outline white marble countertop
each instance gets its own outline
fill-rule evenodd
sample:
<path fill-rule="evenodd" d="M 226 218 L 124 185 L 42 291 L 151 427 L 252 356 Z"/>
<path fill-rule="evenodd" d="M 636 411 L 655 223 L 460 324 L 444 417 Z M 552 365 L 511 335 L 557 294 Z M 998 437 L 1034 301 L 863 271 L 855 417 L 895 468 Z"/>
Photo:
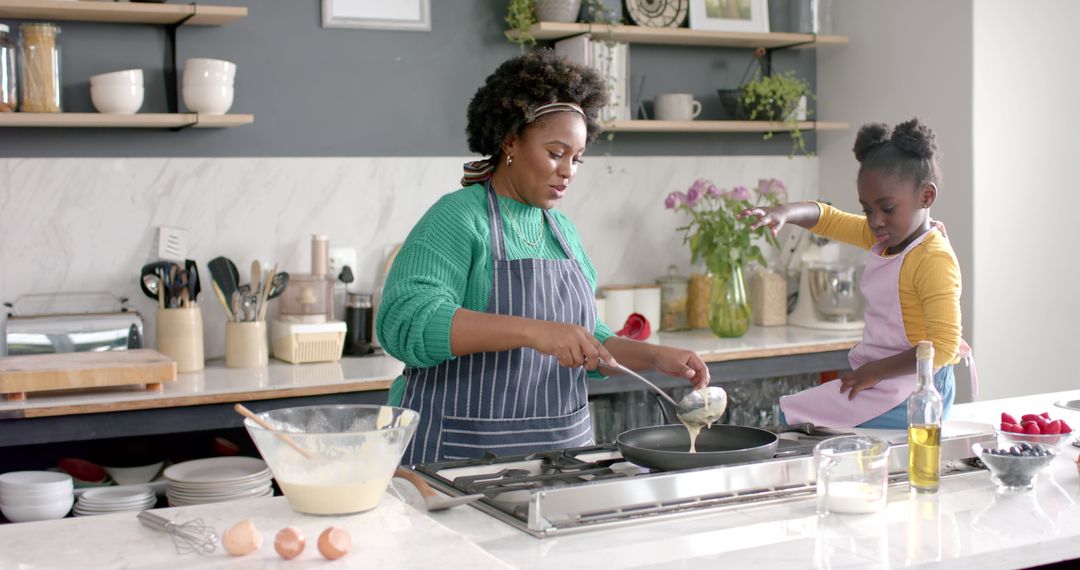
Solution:
<path fill-rule="evenodd" d="M 178 565 L 195 568 L 300 567 L 324 563 L 310 541 L 330 523 L 348 527 L 354 539 L 354 552 L 334 564 L 342 567 L 393 568 L 523 568 L 527 569 L 664 568 L 887 568 L 927 566 L 938 568 L 1021 568 L 1080 557 L 1080 479 L 1075 462 L 1079 449 L 1067 445 L 1032 492 L 998 494 L 985 472 L 946 478 L 938 495 L 912 497 L 904 487 L 893 488 L 885 511 L 872 515 L 834 515 L 817 518 L 813 498 L 768 506 L 748 506 L 726 511 L 538 540 L 467 506 L 438 513 L 424 513 L 415 492 L 395 480 L 405 504 L 391 491 L 376 510 L 351 517 L 312 518 L 290 512 L 284 497 L 155 511 L 180 521 L 198 517 L 222 531 L 242 518 L 252 518 L 267 539 L 259 553 L 233 560 L 220 551 L 208 556 L 177 556 L 167 538 L 139 525 L 132 513 L 0 526 L 0 568 L 34 569 L 59 567 L 158 568 Z M 1080 390 L 957 405 L 952 419 L 992 423 L 1003 410 L 1016 414 L 1045 411 L 1080 426 L 1079 412 L 1053 407 L 1055 401 L 1080 399 Z M 285 526 L 296 525 L 308 536 L 309 546 L 301 558 L 286 563 L 277 558 L 270 544 L 272 535 Z"/>
<path fill-rule="evenodd" d="M 404 365 L 392 357 L 380 355 L 345 359 L 335 362 L 296 365 L 273 359 L 266 368 L 227 369 L 222 360 L 210 360 L 203 371 L 180 374 L 175 382 L 165 383 L 163 392 L 149 392 L 140 387 L 113 387 L 105 389 L 31 393 L 22 401 L 0 401 L 0 418 L 36 417 L 210 404 L 252 399 L 269 399 L 386 389 L 401 372 Z M 709 362 L 844 350 L 850 348 L 861 338 L 861 332 L 820 331 L 789 326 L 753 327 L 742 338 L 720 339 L 707 330 L 657 334 L 649 341 L 694 350 Z"/>

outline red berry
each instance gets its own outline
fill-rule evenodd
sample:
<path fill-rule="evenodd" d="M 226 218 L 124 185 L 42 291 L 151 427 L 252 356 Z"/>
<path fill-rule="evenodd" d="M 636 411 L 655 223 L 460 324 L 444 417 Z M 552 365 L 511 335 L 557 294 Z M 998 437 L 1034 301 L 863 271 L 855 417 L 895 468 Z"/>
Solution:
<path fill-rule="evenodd" d="M 1043 412 L 1038 415 L 1049 421 L 1051 419 L 1049 414 L 1047 413 L 1049 412 Z"/>
<path fill-rule="evenodd" d="M 1013 432 L 1017 427 L 1016 425 L 1011 423 L 1005 422 L 1001 422 L 1000 427 L 1001 432 Z"/>
<path fill-rule="evenodd" d="M 1050 422 L 1046 419 L 1040 416 L 1034 421 L 1038 425 L 1041 431 L 1045 431 L 1046 427 Z"/>
<path fill-rule="evenodd" d="M 1041 434 L 1041 431 L 1038 425 L 1034 422 L 1024 422 L 1024 429 L 1023 433 L 1027 434 L 1036 435 Z"/>
<path fill-rule="evenodd" d="M 1023 421 L 1036 421 L 1040 416 L 1037 414 L 1024 414 L 1021 419 Z"/>
<path fill-rule="evenodd" d="M 1015 425 L 1018 425 L 1019 423 L 1015 418 L 1006 412 L 1001 412 L 1001 422 Z"/>
<path fill-rule="evenodd" d="M 1061 420 L 1055 420 L 1055 421 L 1048 423 L 1042 431 L 1043 434 L 1061 434 Z"/>
<path fill-rule="evenodd" d="M 1070 433 L 1072 432 L 1072 428 L 1064 421 L 1066 420 L 1056 420 L 1060 422 L 1061 426 L 1061 433 L 1064 434 Z"/>

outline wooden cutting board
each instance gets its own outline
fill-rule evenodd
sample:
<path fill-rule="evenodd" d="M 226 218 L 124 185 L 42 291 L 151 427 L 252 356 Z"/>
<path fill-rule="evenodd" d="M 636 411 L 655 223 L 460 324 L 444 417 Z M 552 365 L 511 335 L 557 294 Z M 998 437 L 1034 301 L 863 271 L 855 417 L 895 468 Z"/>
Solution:
<path fill-rule="evenodd" d="M 162 390 L 164 382 L 176 381 L 178 364 L 171 358 L 151 349 L 136 349 L 123 351 L 85 352 L 16 356 L 0 358 L 0 394 L 4 394 L 8 399 L 25 399 L 25 393 L 58 390 L 94 388 L 125 385 L 145 385 L 148 390 Z"/>

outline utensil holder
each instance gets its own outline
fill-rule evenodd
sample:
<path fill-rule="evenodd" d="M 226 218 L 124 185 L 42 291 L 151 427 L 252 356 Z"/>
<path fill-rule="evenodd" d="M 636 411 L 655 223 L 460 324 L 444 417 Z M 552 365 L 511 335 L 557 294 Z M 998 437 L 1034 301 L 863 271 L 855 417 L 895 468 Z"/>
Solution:
<path fill-rule="evenodd" d="M 204 369 L 204 354 L 203 325 L 200 307 L 189 307 L 187 308 L 165 308 L 157 310 L 157 339 L 158 351 L 171 357 L 177 361 L 177 371 L 181 373 L 198 371 Z"/>
<path fill-rule="evenodd" d="M 226 322 L 225 337 L 225 363 L 228 368 L 251 368 L 267 366 L 269 353 L 266 321 L 240 322 L 231 322 Z"/>

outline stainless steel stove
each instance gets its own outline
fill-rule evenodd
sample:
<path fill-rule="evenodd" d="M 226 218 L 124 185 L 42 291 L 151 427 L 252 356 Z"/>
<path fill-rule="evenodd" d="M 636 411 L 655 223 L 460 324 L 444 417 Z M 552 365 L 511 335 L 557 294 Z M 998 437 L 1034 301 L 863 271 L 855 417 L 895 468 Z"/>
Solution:
<path fill-rule="evenodd" d="M 472 505 L 480 510 L 538 538 L 588 530 L 691 515 L 751 504 L 770 504 L 804 498 L 815 493 L 816 471 L 813 448 L 820 441 L 843 433 L 833 430 L 812 430 L 779 432 L 780 442 L 776 456 L 763 461 L 671 472 L 657 472 L 637 466 L 622 458 L 614 444 L 514 456 L 442 462 L 413 466 L 432 486 L 452 496 L 483 494 L 484 498 Z M 985 469 L 971 453 L 971 443 L 994 441 L 993 432 L 942 439 L 943 478 Z M 890 459 L 890 483 L 896 485 L 907 484 L 908 445 L 893 444 Z"/>

